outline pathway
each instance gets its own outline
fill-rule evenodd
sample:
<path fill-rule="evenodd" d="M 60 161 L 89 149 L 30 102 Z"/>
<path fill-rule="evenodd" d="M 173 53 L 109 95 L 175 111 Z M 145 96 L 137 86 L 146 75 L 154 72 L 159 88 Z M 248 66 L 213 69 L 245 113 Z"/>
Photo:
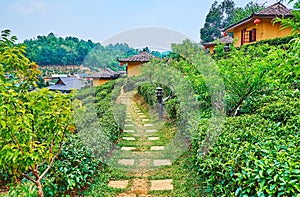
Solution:
<path fill-rule="evenodd" d="M 150 175 L 153 172 L 159 173 L 164 171 L 169 172 L 168 168 L 171 168 L 172 162 L 171 158 L 167 153 L 165 145 L 159 133 L 163 123 L 150 117 L 148 113 L 144 113 L 133 100 L 134 92 L 123 93 L 122 91 L 119 101 L 126 104 L 127 107 L 126 118 L 124 126 L 124 131 L 121 136 L 120 141 L 118 144 L 118 151 L 115 151 L 113 158 L 111 160 L 111 164 L 117 168 L 128 172 L 131 178 L 119 180 L 110 180 L 108 187 L 122 189 L 123 193 L 116 195 L 120 197 L 137 197 L 154 196 L 154 194 L 150 195 L 149 192 L 154 191 L 164 191 L 173 190 L 173 180 L 168 176 L 165 180 L 163 175 L 160 180 L 151 180 Z"/>

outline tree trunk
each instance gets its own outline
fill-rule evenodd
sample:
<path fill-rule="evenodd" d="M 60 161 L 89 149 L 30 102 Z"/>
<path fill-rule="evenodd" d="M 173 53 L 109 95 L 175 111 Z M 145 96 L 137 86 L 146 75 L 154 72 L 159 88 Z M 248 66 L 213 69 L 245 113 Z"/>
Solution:
<path fill-rule="evenodd" d="M 38 191 L 38 196 L 40 197 L 44 197 L 43 191 L 42 188 L 41 181 L 38 180 L 36 183 L 36 184 Z"/>

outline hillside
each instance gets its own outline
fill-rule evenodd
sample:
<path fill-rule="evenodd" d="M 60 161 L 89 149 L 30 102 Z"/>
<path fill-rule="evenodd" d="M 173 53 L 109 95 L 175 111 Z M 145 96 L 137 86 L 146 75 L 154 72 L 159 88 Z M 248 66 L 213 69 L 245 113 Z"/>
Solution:
<path fill-rule="evenodd" d="M 95 43 L 90 40 L 86 41 L 79 39 L 75 37 L 68 37 L 64 38 L 55 36 L 52 32 L 47 36 L 39 36 L 35 39 L 25 40 L 23 44 L 26 46 L 27 56 L 30 60 L 35 62 L 41 67 L 45 66 L 54 65 L 83 65 L 92 69 L 96 70 L 102 67 L 108 67 L 114 70 L 118 70 L 122 69 L 116 59 L 116 57 L 125 57 L 137 54 L 138 50 L 131 48 L 126 44 L 120 44 L 118 43 L 114 45 L 103 46 L 99 43 Z"/>

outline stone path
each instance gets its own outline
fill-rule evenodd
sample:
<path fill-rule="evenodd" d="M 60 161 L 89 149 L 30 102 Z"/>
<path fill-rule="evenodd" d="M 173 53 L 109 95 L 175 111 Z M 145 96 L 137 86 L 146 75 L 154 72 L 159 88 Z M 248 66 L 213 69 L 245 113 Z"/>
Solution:
<path fill-rule="evenodd" d="M 130 172 L 135 178 L 128 180 L 111 180 L 108 185 L 110 188 L 124 189 L 124 192 L 118 195 L 120 197 L 144 197 L 155 196 L 148 193 L 151 191 L 156 191 L 173 190 L 173 184 L 172 179 L 152 180 L 148 178 L 147 173 L 162 167 L 171 166 L 173 164 L 165 151 L 165 146 L 160 143 L 161 138 L 156 134 L 159 132 L 160 126 L 151 118 L 149 114 L 143 112 L 132 99 L 134 93 L 132 92 L 120 95 L 125 102 L 127 109 L 123 133 L 119 145 L 118 143 L 119 148 L 113 157 L 112 161 L 116 168 Z"/>

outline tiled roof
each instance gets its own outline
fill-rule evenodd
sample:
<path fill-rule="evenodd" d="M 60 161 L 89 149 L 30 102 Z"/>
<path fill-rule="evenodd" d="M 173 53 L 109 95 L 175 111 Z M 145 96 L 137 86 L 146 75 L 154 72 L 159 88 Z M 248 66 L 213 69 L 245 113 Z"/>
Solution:
<path fill-rule="evenodd" d="M 249 17 L 242 20 L 224 29 L 224 31 L 230 31 L 234 28 L 238 27 L 255 19 L 256 18 L 274 18 L 277 16 L 281 17 L 283 16 L 288 17 L 292 17 L 291 11 L 293 10 L 289 9 L 280 2 L 278 2 L 274 4 L 270 6 L 269 6 L 263 10 L 259 11 L 261 12 L 254 13 Z"/>
<path fill-rule="evenodd" d="M 134 55 L 128 58 L 118 58 L 116 59 L 120 62 L 149 62 L 150 60 L 150 58 L 151 54 L 147 52 L 142 52 L 136 55 Z"/>
<path fill-rule="evenodd" d="M 224 37 L 217 39 L 212 42 L 204 43 L 202 44 L 206 46 L 215 45 L 220 42 L 221 43 L 227 44 L 231 44 L 233 42 L 233 38 L 229 36 L 224 36 Z"/>
<path fill-rule="evenodd" d="M 65 78 L 59 78 L 59 79 L 55 85 L 48 86 L 47 88 L 51 90 L 66 91 L 70 91 L 72 89 L 78 89 L 76 90 L 82 89 L 85 85 L 81 80 L 76 78 L 71 77 L 67 77 Z"/>
<path fill-rule="evenodd" d="M 98 72 L 94 73 L 89 77 L 94 78 L 104 78 L 108 79 L 106 78 L 112 79 L 110 78 L 115 78 L 119 77 L 120 73 L 114 71 L 108 68 L 106 68 Z"/>
<path fill-rule="evenodd" d="M 276 3 L 257 13 L 254 14 L 258 16 L 260 15 L 264 15 L 264 16 L 268 15 L 275 16 L 273 15 L 277 16 L 281 16 L 286 15 L 284 16 L 291 15 L 291 9 L 289 9 L 281 3 L 279 2 Z"/>

